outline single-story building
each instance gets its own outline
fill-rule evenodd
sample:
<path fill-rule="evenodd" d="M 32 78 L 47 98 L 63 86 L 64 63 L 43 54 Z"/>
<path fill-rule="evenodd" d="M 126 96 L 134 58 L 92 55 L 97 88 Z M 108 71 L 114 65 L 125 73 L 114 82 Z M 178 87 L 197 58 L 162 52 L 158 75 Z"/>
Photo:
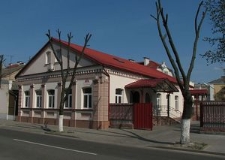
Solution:
<path fill-rule="evenodd" d="M 83 57 L 78 66 L 76 73 L 76 77 L 64 109 L 64 125 L 77 127 L 96 128 L 104 129 L 110 127 L 109 113 L 110 115 L 110 104 L 115 103 L 151 103 L 158 116 L 168 116 L 168 105 L 171 118 L 180 118 L 183 110 L 183 98 L 172 71 L 164 64 L 158 64 L 145 57 L 143 62 L 136 62 L 89 48 L 86 48 Z M 39 123 L 58 124 L 58 112 L 61 88 L 61 80 L 60 67 L 55 57 L 48 41 L 32 58 L 16 76 L 16 80 L 19 86 L 18 113 L 17 121 Z M 67 61 L 66 56 L 68 44 L 66 41 L 60 41 L 56 38 L 52 38 L 53 46 L 56 52 L 62 46 L 63 63 L 66 70 Z M 70 67 L 74 66 L 74 59 L 76 55 L 81 57 L 82 45 L 70 44 Z"/>

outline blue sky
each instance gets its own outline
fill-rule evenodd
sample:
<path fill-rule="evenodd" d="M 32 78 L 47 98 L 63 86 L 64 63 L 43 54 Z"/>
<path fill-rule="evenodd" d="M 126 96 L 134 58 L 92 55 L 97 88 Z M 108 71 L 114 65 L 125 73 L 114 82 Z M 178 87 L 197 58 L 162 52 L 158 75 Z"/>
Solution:
<path fill-rule="evenodd" d="M 12 63 L 19 61 L 27 62 L 31 57 L 35 55 L 38 51 L 48 40 L 45 35 L 50 28 L 53 36 L 57 36 L 55 31 L 59 28 L 62 32 L 62 38 L 66 40 L 66 34 L 70 32 L 75 36 L 71 42 L 82 45 L 84 37 L 87 33 L 91 33 L 92 37 L 89 43 L 91 48 L 128 59 L 133 59 L 137 61 L 142 61 L 144 57 L 148 57 L 152 60 L 160 63 L 164 60 L 169 67 L 170 65 L 167 56 L 159 38 L 155 22 L 150 16 L 151 14 L 156 15 L 155 0 L 99 0 L 95 1 L 91 0 L 39 0 L 35 1 L 27 0 L 6 0 L 1 2 L 0 9 L 0 18 L 1 22 L 0 29 L 0 39 L 1 43 L 0 54 L 4 54 L 6 59 L 5 64 Z M 196 0 L 180 1 L 182 0 L 161 0 L 165 10 L 169 15 L 169 25 L 182 61 L 183 65 L 186 71 L 190 61 L 194 37 L 194 18 L 197 7 L 200 1 Z M 192 74 L 191 80 L 198 83 L 208 82 L 218 78 L 223 75 L 224 64 L 219 64 L 207 65 L 207 61 L 198 55 L 203 53 L 211 47 L 208 43 L 202 41 L 203 37 L 211 35 L 210 30 L 210 21 L 206 18 L 203 26 L 199 43 L 197 56 L 194 70 Z"/>

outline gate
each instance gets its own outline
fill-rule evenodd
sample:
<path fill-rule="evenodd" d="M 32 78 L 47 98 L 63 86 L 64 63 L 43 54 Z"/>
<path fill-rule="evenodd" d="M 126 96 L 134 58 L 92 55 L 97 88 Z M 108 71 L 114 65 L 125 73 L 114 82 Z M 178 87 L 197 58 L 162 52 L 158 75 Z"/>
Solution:
<path fill-rule="evenodd" d="M 110 125 L 112 127 L 117 127 L 121 128 L 122 127 L 126 127 L 138 129 L 151 129 L 152 131 L 153 125 L 152 121 L 153 116 L 152 109 L 152 104 L 150 103 L 137 103 L 135 104 L 110 104 L 110 111 L 109 115 Z"/>
<path fill-rule="evenodd" d="M 152 104 L 150 103 L 136 103 L 135 105 L 134 103 L 133 112 L 133 124 L 135 129 L 151 129 L 152 131 L 153 125 L 152 120 L 153 116 L 152 115 Z"/>

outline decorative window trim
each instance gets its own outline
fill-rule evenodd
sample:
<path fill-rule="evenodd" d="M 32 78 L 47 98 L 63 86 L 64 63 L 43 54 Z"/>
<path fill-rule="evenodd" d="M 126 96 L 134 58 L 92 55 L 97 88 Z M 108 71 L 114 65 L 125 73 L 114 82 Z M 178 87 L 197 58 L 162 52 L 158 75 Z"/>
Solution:
<path fill-rule="evenodd" d="M 48 103 L 47 107 L 50 108 L 55 108 L 55 90 L 51 89 L 49 90 L 48 90 L 47 94 L 48 92 L 48 102 L 47 105 Z"/>
<path fill-rule="evenodd" d="M 92 88 L 90 87 L 84 87 L 86 88 L 82 88 L 83 94 L 83 103 L 82 108 L 85 109 L 92 109 L 93 104 L 92 99 Z"/>
<path fill-rule="evenodd" d="M 115 91 L 115 103 L 122 103 L 122 101 L 123 89 L 119 88 L 116 88 Z"/>
<path fill-rule="evenodd" d="M 72 108 L 72 89 L 70 89 L 68 96 L 66 102 L 65 100 L 64 108 L 68 109 Z"/>
<path fill-rule="evenodd" d="M 45 56 L 46 60 L 45 58 L 45 64 L 51 64 L 51 52 L 49 51 L 46 52 L 46 58 Z"/>
<path fill-rule="evenodd" d="M 30 91 L 24 91 L 24 106 L 25 108 L 29 108 L 30 106 Z"/>
<path fill-rule="evenodd" d="M 42 104 L 42 91 L 41 90 L 37 90 L 35 91 L 36 97 L 36 108 L 41 108 Z"/>
<path fill-rule="evenodd" d="M 179 109 L 179 96 L 175 96 L 175 110 L 178 111 Z"/>

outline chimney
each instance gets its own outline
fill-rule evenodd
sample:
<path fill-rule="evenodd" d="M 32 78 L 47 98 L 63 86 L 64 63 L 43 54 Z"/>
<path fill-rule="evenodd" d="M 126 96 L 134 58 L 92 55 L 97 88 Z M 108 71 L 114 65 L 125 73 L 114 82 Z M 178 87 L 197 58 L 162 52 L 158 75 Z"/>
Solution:
<path fill-rule="evenodd" d="M 136 61 L 132 59 L 128 59 L 129 61 L 134 62 Z"/>
<path fill-rule="evenodd" d="M 150 60 L 149 58 L 145 57 L 144 58 L 144 66 L 147 66 L 149 64 Z"/>

